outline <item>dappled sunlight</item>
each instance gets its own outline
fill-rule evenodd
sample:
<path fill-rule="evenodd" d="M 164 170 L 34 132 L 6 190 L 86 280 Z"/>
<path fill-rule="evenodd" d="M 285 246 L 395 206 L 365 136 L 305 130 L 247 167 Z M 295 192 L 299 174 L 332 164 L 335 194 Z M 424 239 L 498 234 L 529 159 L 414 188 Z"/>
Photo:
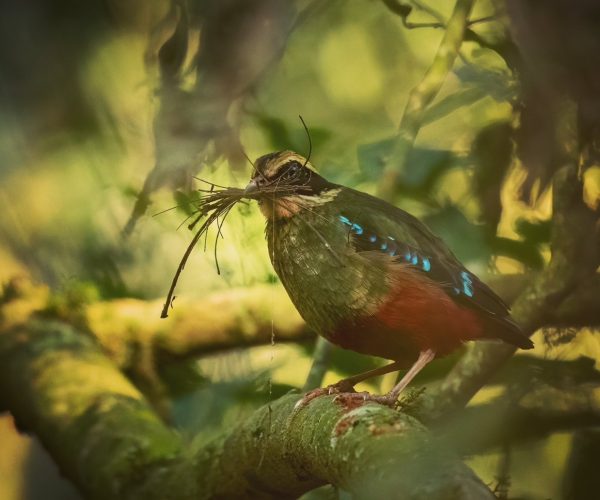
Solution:
<path fill-rule="evenodd" d="M 93 413 L 111 415 L 131 409 L 168 442 L 173 429 L 198 448 L 258 414 L 256 410 L 304 387 L 310 373 L 323 387 L 389 361 L 336 348 L 320 352 L 311 331 L 290 299 L 268 256 L 264 217 L 255 199 L 235 203 L 224 224 L 219 217 L 191 252 L 163 320 L 161 314 L 172 279 L 200 224 L 189 227 L 202 213 L 201 197 L 221 186 L 243 189 L 255 172 L 257 157 L 287 148 L 307 157 L 323 178 L 385 199 L 422 220 L 467 268 L 507 301 L 536 346 L 465 386 L 474 390 L 465 414 L 482 409 L 515 425 L 515 438 L 488 415 L 479 424 L 490 427 L 489 440 L 469 450 L 461 436 L 456 448 L 484 485 L 505 487 L 498 475 L 507 474 L 509 498 L 560 498 L 574 435 L 593 424 L 588 412 L 599 407 L 600 340 L 593 294 L 576 295 L 597 288 L 598 264 L 592 266 L 594 239 L 600 202 L 597 107 L 596 73 L 586 66 L 597 45 L 595 31 L 583 22 L 555 36 L 549 7 L 546 34 L 529 19 L 486 0 L 470 5 L 455 45 L 442 46 L 457 2 L 334 1 L 178 2 L 94 2 L 85 12 L 61 2 L 34 2 L 9 11 L 1 60 L 0 166 L 0 357 L 27 369 L 0 375 L 0 410 L 34 412 L 24 429 L 37 434 L 36 422 L 47 420 L 61 429 L 85 424 Z M 476 372 L 489 353 L 461 345 L 454 353 L 430 363 L 403 395 L 400 416 L 415 416 L 433 429 L 441 427 L 434 398 Z M 21 500 L 36 474 L 27 471 L 28 445 L 6 417 L 0 419 L 0 489 L 1 500 Z M 471 300 L 447 276 L 431 277 L 431 255 L 415 255 L 420 272 L 466 310 Z M 356 390 L 385 394 L 400 380 L 396 372 L 357 383 Z M 530 410 L 560 414 L 555 428 L 537 432 L 523 423 Z M 529 21 L 533 37 L 557 57 L 550 66 L 517 35 Z M 583 194 L 560 197 L 560 170 L 575 168 L 574 184 Z M 288 247 L 317 261 L 321 252 L 334 252 L 322 234 L 313 248 Z M 451 410 L 446 423 L 465 433 Z M 586 417 L 572 423 L 566 415 L 577 409 Z M 29 387 L 22 394 L 13 392 L 12 381 Z M 265 480 L 262 458 L 254 482 Z M 336 283 L 337 276 L 317 276 L 318 280 Z M 473 310 L 490 312 L 485 300 Z M 317 300 L 310 289 L 302 297 Z"/>

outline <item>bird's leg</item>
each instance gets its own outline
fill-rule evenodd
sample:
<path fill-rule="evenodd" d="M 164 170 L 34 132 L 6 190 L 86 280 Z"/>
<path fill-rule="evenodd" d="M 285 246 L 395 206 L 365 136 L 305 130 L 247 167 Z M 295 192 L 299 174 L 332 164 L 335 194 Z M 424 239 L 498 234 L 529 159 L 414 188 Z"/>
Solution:
<path fill-rule="evenodd" d="M 395 405 L 401 392 L 405 389 L 418 373 L 430 362 L 435 358 L 435 351 L 428 349 L 424 351 L 421 351 L 417 360 L 398 383 L 394 387 L 388 394 L 381 396 L 369 396 L 367 399 L 391 406 Z"/>
<path fill-rule="evenodd" d="M 358 383 L 370 378 L 386 374 L 391 372 L 400 370 L 402 366 L 400 362 L 396 361 L 388 365 L 367 371 L 341 380 L 336 383 L 323 388 L 318 388 L 308 392 L 304 396 L 296 405 L 296 407 L 300 407 L 304 406 L 317 397 L 325 395 L 347 393 L 354 393 L 354 386 Z M 368 393 L 360 393 L 360 395 L 364 397 L 369 396 Z"/>
<path fill-rule="evenodd" d="M 327 388 L 336 389 L 336 390 L 329 392 L 353 392 L 354 385 L 370 378 L 386 374 L 392 372 L 400 370 L 402 366 L 400 362 L 396 361 L 393 363 L 380 367 L 343 379 Z"/>
<path fill-rule="evenodd" d="M 338 397 L 346 407 L 351 407 L 357 404 L 361 404 L 367 401 L 373 401 L 387 406 L 394 407 L 400 394 L 414 378 L 428 363 L 434 359 L 435 355 L 435 351 L 429 349 L 421 351 L 418 358 L 412 366 L 406 373 L 400 381 L 390 392 L 384 395 L 372 395 L 368 393 L 341 393 Z M 382 368 L 391 368 L 393 364 Z"/>

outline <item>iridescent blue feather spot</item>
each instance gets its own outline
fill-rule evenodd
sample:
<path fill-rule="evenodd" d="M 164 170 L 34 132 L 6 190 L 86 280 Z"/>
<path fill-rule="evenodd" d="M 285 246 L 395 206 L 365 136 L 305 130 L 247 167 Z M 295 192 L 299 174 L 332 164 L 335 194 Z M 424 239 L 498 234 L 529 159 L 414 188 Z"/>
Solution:
<path fill-rule="evenodd" d="M 463 289 L 464 294 L 468 296 L 469 297 L 473 297 L 474 294 L 473 289 L 473 283 L 471 278 L 468 272 L 464 271 L 461 274 Z"/>
<path fill-rule="evenodd" d="M 339 219 L 343 224 L 349 225 L 351 226 L 352 224 L 348 218 L 340 214 Z"/>

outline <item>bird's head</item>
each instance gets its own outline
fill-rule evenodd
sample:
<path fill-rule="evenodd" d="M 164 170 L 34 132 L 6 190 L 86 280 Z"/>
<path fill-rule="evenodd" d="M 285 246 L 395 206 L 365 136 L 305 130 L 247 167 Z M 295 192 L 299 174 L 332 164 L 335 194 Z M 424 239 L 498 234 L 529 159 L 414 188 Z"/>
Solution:
<path fill-rule="evenodd" d="M 329 182 L 317 173 L 312 165 L 302 156 L 291 151 L 281 151 L 262 156 L 256 160 L 253 174 L 244 191 L 249 198 L 257 199 L 262 212 L 267 219 L 276 219 L 289 218 L 293 216 L 304 208 L 321 204 L 332 199 L 338 186 Z"/>

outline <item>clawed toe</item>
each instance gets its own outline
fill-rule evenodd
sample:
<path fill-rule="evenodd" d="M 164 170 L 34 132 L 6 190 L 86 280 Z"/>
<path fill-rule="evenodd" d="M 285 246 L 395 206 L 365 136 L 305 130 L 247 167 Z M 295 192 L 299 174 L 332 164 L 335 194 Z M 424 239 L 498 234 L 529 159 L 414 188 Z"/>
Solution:
<path fill-rule="evenodd" d="M 391 394 L 379 395 L 374 395 L 367 392 L 355 392 L 353 387 L 349 387 L 349 391 L 344 385 L 335 384 L 327 387 L 315 389 L 305 394 L 295 405 L 295 409 L 299 409 L 308 405 L 312 400 L 322 396 L 336 394 L 334 401 L 342 405 L 355 407 L 361 405 L 366 402 L 374 402 L 391 408 L 395 408 L 398 402 L 397 397 Z"/>
<path fill-rule="evenodd" d="M 295 405 L 295 409 L 301 408 L 309 404 L 312 400 L 322 396 L 329 395 L 337 394 L 339 395 L 348 393 L 351 394 L 356 394 L 352 385 L 345 383 L 343 381 L 333 384 L 324 388 L 318 388 L 310 391 L 303 396 Z"/>

